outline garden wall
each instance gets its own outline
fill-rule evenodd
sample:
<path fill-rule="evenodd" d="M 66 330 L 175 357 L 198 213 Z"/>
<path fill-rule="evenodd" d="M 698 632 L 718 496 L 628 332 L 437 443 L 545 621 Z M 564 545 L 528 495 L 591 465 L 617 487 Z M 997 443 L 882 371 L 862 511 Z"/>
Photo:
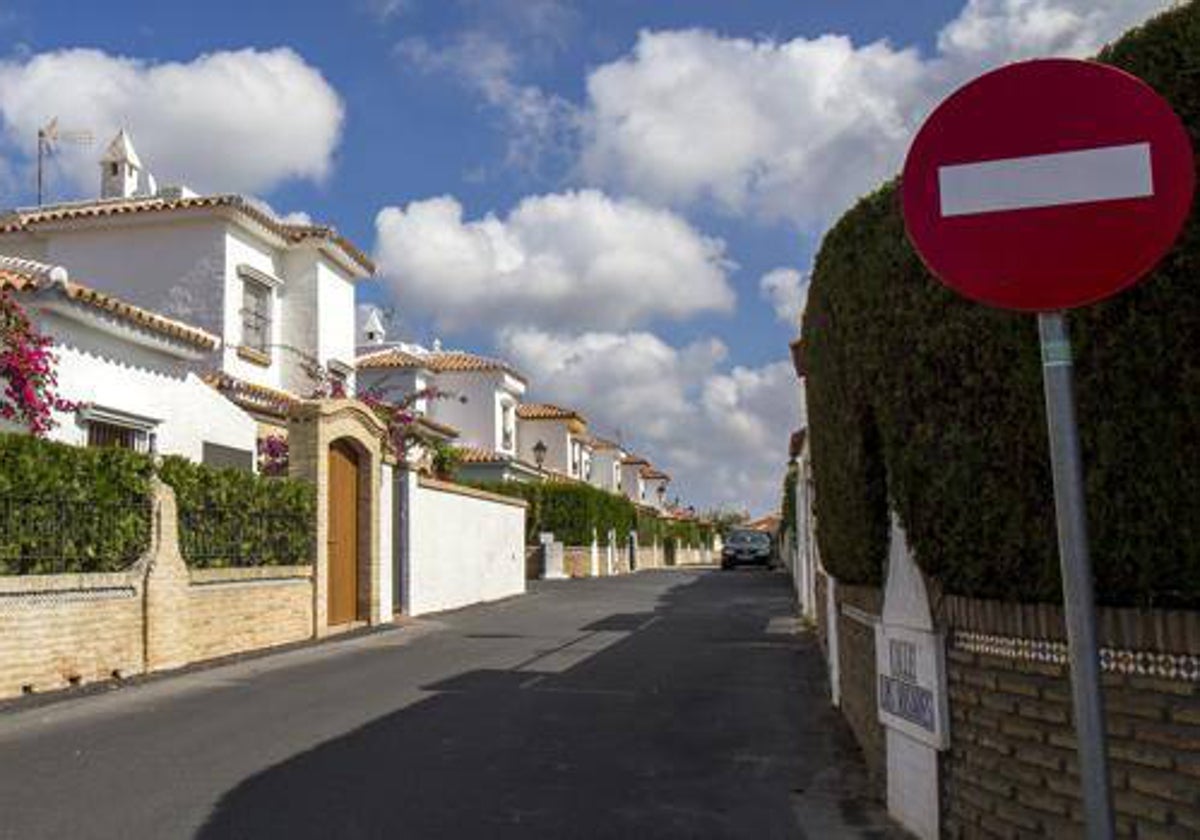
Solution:
<path fill-rule="evenodd" d="M 408 523 L 410 529 L 405 584 L 402 588 L 406 613 L 411 616 L 456 608 L 525 593 L 526 588 L 525 501 L 461 485 L 410 475 Z"/>
<path fill-rule="evenodd" d="M 157 480 L 151 482 L 153 528 L 149 548 L 130 570 L 123 572 L 52 575 L 0 576 L 0 699 L 107 679 L 125 677 L 183 666 L 190 663 L 310 638 L 313 634 L 313 580 L 311 567 L 272 567 L 188 570 L 180 554 L 174 491 Z"/>
<path fill-rule="evenodd" d="M 947 628 L 947 664 L 951 719 L 951 748 L 942 757 L 942 805 L 944 834 L 949 837 L 998 836 L 1080 836 L 1082 813 L 1062 610 L 1050 605 L 1023 605 L 950 597 L 943 600 L 939 622 Z M 1156 836 L 1200 836 L 1200 615 L 1193 612 L 1101 608 L 1099 623 L 1112 790 L 1119 835 Z"/>
<path fill-rule="evenodd" d="M 875 626 L 882 608 L 882 591 L 873 587 L 844 585 L 836 586 L 838 675 L 841 708 L 864 754 L 871 784 L 876 794 L 882 795 L 886 772 L 885 732 L 879 721 L 876 703 L 876 679 Z"/>

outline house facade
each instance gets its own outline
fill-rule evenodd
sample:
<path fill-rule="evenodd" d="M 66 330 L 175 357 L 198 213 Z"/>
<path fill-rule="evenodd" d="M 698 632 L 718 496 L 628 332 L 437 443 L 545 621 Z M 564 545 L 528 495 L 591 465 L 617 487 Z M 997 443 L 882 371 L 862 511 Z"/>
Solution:
<path fill-rule="evenodd" d="M 594 435 L 591 439 L 591 472 L 590 483 L 596 487 L 618 495 L 622 494 L 621 483 L 621 462 L 625 456 L 624 450 L 615 442 Z"/>
<path fill-rule="evenodd" d="M 119 296 L 133 305 L 190 323 L 221 340 L 218 348 L 193 366 L 218 372 L 227 380 L 304 398 L 319 387 L 313 372 L 318 368 L 353 392 L 356 284 L 374 274 L 371 259 L 329 227 L 286 222 L 239 194 L 200 196 L 183 187 L 158 187 L 146 170 L 124 131 L 110 145 L 101 162 L 101 195 L 100 199 L 17 210 L 0 215 L 0 252 L 59 266 L 86 278 L 98 291 Z"/>
<path fill-rule="evenodd" d="M 536 464 L 540 460 L 542 468 L 549 473 L 589 484 L 592 479 L 592 446 L 586 418 L 575 410 L 545 403 L 531 403 L 518 406 L 516 412 L 518 420 L 520 451 L 523 458 Z"/>
<path fill-rule="evenodd" d="M 47 435 L 52 439 L 76 445 L 121 447 L 137 451 L 170 454 L 221 467 L 254 468 L 257 432 L 255 420 L 204 382 L 192 368 L 220 348 L 220 339 L 199 328 L 162 316 L 72 280 L 64 268 L 17 258 L 0 257 L 0 285 L 26 310 L 39 332 L 49 338 L 56 360 L 57 394 L 80 407 L 75 412 L 54 412 L 55 428 Z"/>
<path fill-rule="evenodd" d="M 441 397 L 416 399 L 411 409 L 426 422 L 431 422 L 452 433 L 462 461 L 461 476 L 474 480 L 533 480 L 539 476 L 535 467 L 520 457 L 517 410 L 527 386 L 524 376 L 501 360 L 457 350 L 430 349 L 412 343 L 387 343 L 376 319 L 369 319 L 366 332 L 370 343 L 360 346 L 356 364 L 359 392 L 369 392 L 396 404 L 434 388 Z"/>

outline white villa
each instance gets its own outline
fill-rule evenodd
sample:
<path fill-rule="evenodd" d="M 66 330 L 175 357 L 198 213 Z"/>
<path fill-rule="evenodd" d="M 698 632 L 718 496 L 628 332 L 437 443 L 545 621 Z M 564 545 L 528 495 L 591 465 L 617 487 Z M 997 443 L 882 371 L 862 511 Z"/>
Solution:
<path fill-rule="evenodd" d="M 621 461 L 626 457 L 626 453 L 618 443 L 598 436 L 591 436 L 591 475 L 590 482 L 596 487 L 618 495 L 622 494 L 621 485 Z"/>
<path fill-rule="evenodd" d="M 60 267 L 89 280 L 101 293 L 116 294 L 134 306 L 191 324 L 221 340 L 208 359 L 192 359 L 194 368 L 214 371 L 213 381 L 265 421 L 272 416 L 262 408 L 289 397 L 310 397 L 318 385 L 312 371 L 318 366 L 353 390 L 355 339 L 355 285 L 375 272 L 370 258 L 330 227 L 286 222 L 239 194 L 199 196 L 185 187 L 157 187 L 124 130 L 112 142 L 101 160 L 100 199 L 16 210 L 0 216 L 0 252 Z"/>
<path fill-rule="evenodd" d="M 116 446 L 137 451 L 179 455 L 212 465 L 253 470 L 257 435 L 255 420 L 196 376 L 192 367 L 220 348 L 220 339 L 204 330 L 156 314 L 71 280 L 65 269 L 19 258 L 0 257 L 0 289 L 8 290 L 29 315 L 39 332 L 52 340 L 60 396 L 81 406 L 76 413 L 54 412 L 57 424 L 48 437 L 75 445 Z"/>
<path fill-rule="evenodd" d="M 526 459 L 540 464 L 547 473 L 590 484 L 592 476 L 592 446 L 586 418 L 575 410 L 545 403 L 521 404 L 517 407 L 518 433 L 521 454 Z"/>
<path fill-rule="evenodd" d="M 356 362 L 359 392 L 372 391 L 391 403 L 433 388 L 447 396 L 435 399 L 418 399 L 411 408 L 428 424 L 454 442 L 462 459 L 460 474 L 469 479 L 486 481 L 533 480 L 539 477 L 537 467 L 519 457 L 517 411 L 528 384 L 522 374 L 501 360 L 462 351 L 450 351 L 402 342 L 388 343 L 377 313 L 372 313 L 365 327 L 366 344 L 361 347 Z"/>

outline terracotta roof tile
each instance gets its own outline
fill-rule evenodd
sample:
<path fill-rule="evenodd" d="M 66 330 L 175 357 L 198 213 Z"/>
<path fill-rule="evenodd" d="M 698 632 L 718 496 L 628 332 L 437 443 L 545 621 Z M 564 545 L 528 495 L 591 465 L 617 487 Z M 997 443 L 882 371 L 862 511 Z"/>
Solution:
<path fill-rule="evenodd" d="M 583 415 L 576 411 L 551 404 L 522 404 L 517 406 L 517 417 L 526 420 L 576 420 L 586 423 L 586 419 Z"/>
<path fill-rule="evenodd" d="M 207 383 L 240 407 L 279 418 L 286 418 L 294 407 L 302 401 L 297 397 L 284 391 L 248 382 L 218 371 L 205 373 L 201 378 Z"/>
<path fill-rule="evenodd" d="M 215 208 L 231 208 L 292 243 L 298 243 L 310 239 L 321 239 L 337 247 L 353 262 L 370 274 L 376 271 L 374 263 L 365 253 L 329 226 L 287 223 L 262 210 L 241 195 L 223 194 L 221 195 L 172 198 L 162 197 L 148 197 L 77 202 L 37 208 L 18 209 L 0 217 L 0 234 L 28 231 L 40 224 L 151 213 L 162 213 Z"/>
<path fill-rule="evenodd" d="M 497 371 L 507 373 L 524 382 L 526 377 L 502 360 L 461 351 L 438 351 L 419 354 L 396 348 L 390 348 L 364 354 L 358 357 L 356 364 L 359 369 L 423 369 L 435 372 L 493 372 Z"/>
<path fill-rule="evenodd" d="M 11 289 L 18 292 L 43 292 L 56 288 L 69 300 L 103 312 L 154 333 L 175 339 L 204 351 L 216 350 L 221 341 L 208 332 L 143 308 L 73 281 L 51 279 L 53 267 L 30 261 L 0 256 L 0 289 Z"/>
<path fill-rule="evenodd" d="M 658 469 L 651 466 L 646 466 L 641 471 L 641 476 L 646 479 L 655 480 L 664 480 L 669 482 L 672 478 L 668 474 Z"/>

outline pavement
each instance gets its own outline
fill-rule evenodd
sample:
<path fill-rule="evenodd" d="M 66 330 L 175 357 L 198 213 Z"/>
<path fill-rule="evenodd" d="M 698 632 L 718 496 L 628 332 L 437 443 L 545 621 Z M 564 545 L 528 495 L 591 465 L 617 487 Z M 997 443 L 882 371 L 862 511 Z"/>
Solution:
<path fill-rule="evenodd" d="M 797 625 L 787 577 L 770 571 L 663 570 L 605 579 L 534 583 L 528 595 L 409 623 L 401 627 L 40 705 L 18 705 L 0 712 L 0 838 L 563 838 L 901 838 L 866 792 L 862 762 L 837 712 L 831 709 L 816 638 Z"/>

